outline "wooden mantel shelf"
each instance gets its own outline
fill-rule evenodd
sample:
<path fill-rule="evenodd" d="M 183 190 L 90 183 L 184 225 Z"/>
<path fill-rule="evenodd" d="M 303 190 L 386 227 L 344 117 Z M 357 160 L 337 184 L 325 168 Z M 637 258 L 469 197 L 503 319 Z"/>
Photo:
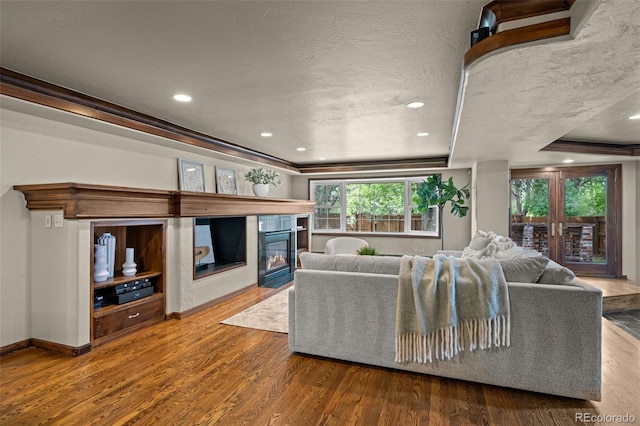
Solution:
<path fill-rule="evenodd" d="M 181 191 L 174 191 L 73 183 L 55 183 L 50 184 L 16 185 L 14 189 L 23 192 L 27 203 L 26 207 L 30 210 L 62 210 L 66 219 L 143 217 L 148 218 L 214 216 L 244 216 L 266 214 L 291 214 L 312 213 L 314 201 L 261 197 L 241 196 Z"/>
<path fill-rule="evenodd" d="M 176 205 L 178 211 L 177 216 L 184 217 L 211 216 L 243 216 L 267 214 L 293 214 L 312 213 L 315 205 L 314 201 L 249 196 L 242 196 L 195 192 L 177 191 L 175 195 Z"/>

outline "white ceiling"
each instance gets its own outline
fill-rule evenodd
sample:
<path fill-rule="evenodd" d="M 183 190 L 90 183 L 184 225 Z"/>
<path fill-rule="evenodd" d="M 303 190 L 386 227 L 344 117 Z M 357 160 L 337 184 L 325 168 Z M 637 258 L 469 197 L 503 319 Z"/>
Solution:
<path fill-rule="evenodd" d="M 449 153 L 452 135 L 456 135 L 451 165 L 464 168 L 476 161 L 505 159 L 515 166 L 557 164 L 566 155 L 538 150 L 558 138 L 640 144 L 640 120 L 630 121 L 627 117 L 640 111 L 640 3 L 635 0 L 577 0 L 580 31 L 568 40 L 519 47 L 475 62 L 467 69 L 457 131 L 453 132 L 463 56 L 469 45 L 469 34 L 477 25 L 482 7 L 489 0 L 357 1 L 61 1 L 0 1 L 0 63 L 3 67 L 151 115 L 295 163 L 333 162 L 445 156 Z M 592 156 L 576 155 L 576 162 L 621 161 L 635 158 Z M 190 104 L 180 104 L 171 99 L 179 91 L 194 97 Z M 424 100 L 425 107 L 415 110 L 406 108 L 406 102 Z M 269 139 L 258 136 L 265 130 L 275 134 Z M 430 132 L 429 137 L 417 137 L 416 132 Z"/>

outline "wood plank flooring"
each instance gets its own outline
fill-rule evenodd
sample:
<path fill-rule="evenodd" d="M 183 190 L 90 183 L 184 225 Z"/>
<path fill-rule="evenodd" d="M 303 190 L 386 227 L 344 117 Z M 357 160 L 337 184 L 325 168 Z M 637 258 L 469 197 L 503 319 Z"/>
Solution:
<path fill-rule="evenodd" d="M 632 281 L 624 279 L 613 279 L 589 277 L 582 277 L 581 275 L 580 279 L 602 290 L 603 294 L 603 312 L 607 312 L 636 309 L 640 308 L 640 286 Z"/>
<path fill-rule="evenodd" d="M 73 358 L 33 348 L 17 351 L 0 358 L 0 425 L 84 425 L 88 424 L 109 425 L 409 425 L 576 425 L 576 415 L 633 415 L 640 425 L 640 343 L 603 319 L 603 399 L 599 402 L 577 400 L 398 371 L 290 353 L 287 346 L 287 335 L 219 324 L 222 320 L 270 296 L 280 290 L 257 288 L 183 320 L 170 320 L 99 347 L 87 354 Z"/>

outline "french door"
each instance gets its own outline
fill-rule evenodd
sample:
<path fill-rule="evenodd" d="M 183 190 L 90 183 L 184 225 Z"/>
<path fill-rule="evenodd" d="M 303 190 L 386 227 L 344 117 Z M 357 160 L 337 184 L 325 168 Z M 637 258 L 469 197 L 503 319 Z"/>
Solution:
<path fill-rule="evenodd" d="M 621 276 L 621 165 L 604 165 L 600 166 L 511 170 L 511 213 L 510 236 L 518 245 L 536 250 L 555 261 L 573 270 L 576 274 L 609 277 Z"/>

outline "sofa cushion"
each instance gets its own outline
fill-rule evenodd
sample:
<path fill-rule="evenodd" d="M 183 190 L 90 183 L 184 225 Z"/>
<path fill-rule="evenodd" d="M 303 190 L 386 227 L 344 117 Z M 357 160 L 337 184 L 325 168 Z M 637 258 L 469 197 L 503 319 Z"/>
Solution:
<path fill-rule="evenodd" d="M 568 285 L 572 283 L 576 276 L 571 270 L 551 260 L 550 259 L 548 264 L 539 278 L 537 282 L 545 284 Z"/>
<path fill-rule="evenodd" d="M 502 267 L 505 278 L 507 282 L 536 283 L 542 274 L 550 259 L 540 256 L 537 257 L 518 258 L 508 259 L 498 259 L 498 261 Z"/>
<path fill-rule="evenodd" d="M 359 272 L 390 275 L 398 275 L 400 266 L 400 257 L 386 256 L 371 256 L 349 255 L 328 255 L 316 253 L 302 252 L 299 257 L 303 269 L 320 270 L 327 270 L 347 272 Z"/>
<path fill-rule="evenodd" d="M 478 251 L 482 250 L 488 246 L 488 245 L 496 235 L 492 232 L 487 233 L 478 229 L 474 235 L 468 245 L 471 250 Z"/>

